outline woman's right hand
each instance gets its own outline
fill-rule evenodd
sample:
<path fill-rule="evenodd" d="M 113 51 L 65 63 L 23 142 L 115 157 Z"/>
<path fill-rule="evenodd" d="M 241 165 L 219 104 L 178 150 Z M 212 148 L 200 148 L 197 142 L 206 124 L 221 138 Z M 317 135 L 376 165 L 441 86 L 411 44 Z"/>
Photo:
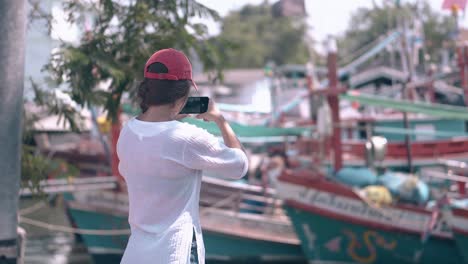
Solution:
<path fill-rule="evenodd" d="M 223 117 L 221 113 L 217 107 L 216 106 L 214 101 L 210 98 L 208 108 L 206 112 L 201 114 L 196 115 L 196 118 L 201 119 L 202 119 L 205 121 L 212 121 L 217 123 L 223 120 Z"/>
<path fill-rule="evenodd" d="M 235 148 L 240 149 L 244 151 L 242 145 L 236 136 L 229 123 L 225 120 L 223 116 L 216 106 L 214 102 L 210 99 L 207 112 L 197 115 L 196 118 L 202 119 L 206 121 L 211 121 L 215 122 L 219 129 L 222 135 L 225 145 L 230 148 Z"/>

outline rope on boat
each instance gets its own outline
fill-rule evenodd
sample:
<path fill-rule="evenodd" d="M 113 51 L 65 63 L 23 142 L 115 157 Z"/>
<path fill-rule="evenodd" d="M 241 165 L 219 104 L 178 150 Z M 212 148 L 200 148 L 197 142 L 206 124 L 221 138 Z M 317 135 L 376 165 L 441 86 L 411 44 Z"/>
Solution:
<path fill-rule="evenodd" d="M 22 216 L 19 217 L 19 222 L 41 228 L 53 231 L 60 232 L 77 234 L 86 235 L 110 236 L 123 235 L 130 235 L 131 231 L 130 229 L 116 229 L 110 230 L 86 229 L 74 228 L 66 226 L 57 225 L 51 224 L 45 222 L 32 219 Z"/>
<path fill-rule="evenodd" d="M 30 214 L 44 207 L 45 206 L 45 202 L 41 201 L 29 207 L 22 209 L 18 211 L 19 215 L 25 215 Z"/>
<path fill-rule="evenodd" d="M 52 224 L 45 222 L 33 219 L 23 216 L 29 214 L 38 210 L 45 206 L 45 202 L 39 202 L 34 205 L 30 207 L 23 209 L 19 211 L 19 222 L 22 223 L 49 230 L 59 232 L 87 235 L 109 236 L 124 235 L 130 235 L 131 231 L 130 229 L 115 229 L 111 230 L 95 229 L 84 229 L 58 225 Z M 234 193 L 229 196 L 219 201 L 208 207 L 206 207 L 200 210 L 200 214 L 206 214 L 211 210 L 222 206 L 233 201 L 234 199 L 238 197 L 239 193 Z"/>
<path fill-rule="evenodd" d="M 39 202 L 29 207 L 19 211 L 19 222 L 25 224 L 31 225 L 36 227 L 58 232 L 71 233 L 75 234 L 88 235 L 108 236 L 125 235 L 131 235 L 131 229 L 115 229 L 111 230 L 97 229 L 84 229 L 58 225 L 52 224 L 45 222 L 37 220 L 32 219 L 24 216 L 40 209 L 45 206 L 45 202 Z M 199 211 L 201 215 L 205 214 L 212 210 L 220 207 L 231 202 L 241 194 L 236 192 L 223 199 L 218 201 L 209 207 L 205 207 Z"/>
<path fill-rule="evenodd" d="M 212 205 L 204 208 L 200 210 L 200 215 L 203 215 L 214 209 L 218 208 L 228 203 L 228 202 L 232 202 L 233 200 L 239 196 L 240 198 L 241 193 L 238 193 L 236 192 L 223 199 L 219 201 L 218 201 Z"/>

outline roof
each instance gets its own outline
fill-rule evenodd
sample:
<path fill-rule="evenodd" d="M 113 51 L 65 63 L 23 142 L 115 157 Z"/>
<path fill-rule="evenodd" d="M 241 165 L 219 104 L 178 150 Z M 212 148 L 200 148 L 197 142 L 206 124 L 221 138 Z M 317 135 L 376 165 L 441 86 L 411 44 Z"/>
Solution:
<path fill-rule="evenodd" d="M 50 115 L 52 116 L 47 116 L 41 119 L 34 123 L 34 130 L 38 131 L 61 132 L 71 131 L 70 125 L 66 121 L 63 116 L 61 118 L 57 115 Z M 84 116 L 83 121 L 84 122 L 79 124 L 81 132 L 82 131 L 90 131 L 93 125 L 90 116 Z"/>
<path fill-rule="evenodd" d="M 236 87 L 243 86 L 265 78 L 264 71 L 263 69 L 247 69 L 229 69 L 223 71 L 224 79 L 223 84 L 227 86 Z M 197 84 L 206 84 L 210 83 L 210 74 L 213 75 L 212 71 L 211 73 L 205 73 L 197 74 L 194 76 L 194 80 Z"/>

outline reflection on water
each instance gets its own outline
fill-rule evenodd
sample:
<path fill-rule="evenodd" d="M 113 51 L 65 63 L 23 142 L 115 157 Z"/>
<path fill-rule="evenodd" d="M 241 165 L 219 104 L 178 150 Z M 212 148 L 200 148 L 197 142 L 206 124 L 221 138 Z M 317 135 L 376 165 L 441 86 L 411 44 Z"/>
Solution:
<path fill-rule="evenodd" d="M 82 243 L 76 241 L 75 237 L 72 235 L 61 233 L 56 233 L 48 236 L 36 237 L 28 239 L 26 246 L 25 264 L 94 264 L 91 258 L 88 254 L 85 247 Z M 250 261 L 242 261 L 242 263 L 236 260 L 236 264 L 251 264 L 268 263 L 268 262 Z M 206 261 L 206 264 L 234 264 L 224 261 Z M 288 264 L 305 264 L 305 262 L 300 262 L 294 263 L 288 262 Z M 283 264 L 280 262 L 269 262 L 274 264 Z"/>
<path fill-rule="evenodd" d="M 73 235 L 61 233 L 57 233 L 46 236 L 28 238 L 26 245 L 25 263 L 28 264 L 91 264 L 92 262 L 90 257 L 87 253 L 86 248 L 81 243 L 75 243 L 75 239 Z"/>
<path fill-rule="evenodd" d="M 93 262 L 88 254 L 84 245 L 76 241 L 73 235 L 57 233 L 56 234 L 47 236 L 31 238 L 27 241 L 26 249 L 25 264 L 93 264 Z M 229 264 L 227 261 L 207 261 L 206 264 Z M 251 261 L 247 262 L 242 262 L 242 264 L 257 264 L 262 262 L 256 261 Z M 279 262 L 272 262 L 275 264 L 282 264 Z M 296 264 L 306 264 L 303 262 L 299 262 Z M 240 264 L 238 260 L 235 264 Z M 288 262 L 288 264 L 293 264 L 295 263 Z"/>
<path fill-rule="evenodd" d="M 25 224 L 20 224 L 26 231 L 27 237 L 26 241 L 25 260 L 25 264 L 92 264 L 92 261 L 83 244 L 77 243 L 74 235 L 72 234 L 47 230 L 29 225 Z M 45 199 L 37 198 L 38 199 L 22 198 L 20 201 L 20 209 L 33 208 L 37 205 L 44 204 L 44 206 L 37 207 L 39 210 L 30 210 L 25 216 L 32 219 L 41 221 L 58 226 L 70 226 L 70 225 L 61 196 L 53 196 L 49 199 Z"/>

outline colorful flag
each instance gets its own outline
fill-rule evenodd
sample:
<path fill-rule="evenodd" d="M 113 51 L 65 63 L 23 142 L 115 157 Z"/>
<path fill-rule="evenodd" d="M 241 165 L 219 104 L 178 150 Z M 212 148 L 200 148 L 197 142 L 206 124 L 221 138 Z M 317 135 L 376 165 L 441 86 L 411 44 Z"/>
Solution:
<path fill-rule="evenodd" d="M 460 10 L 465 10 L 465 5 L 466 7 L 467 0 L 444 0 L 442 7 L 442 9 L 453 9 L 455 8 Z"/>

